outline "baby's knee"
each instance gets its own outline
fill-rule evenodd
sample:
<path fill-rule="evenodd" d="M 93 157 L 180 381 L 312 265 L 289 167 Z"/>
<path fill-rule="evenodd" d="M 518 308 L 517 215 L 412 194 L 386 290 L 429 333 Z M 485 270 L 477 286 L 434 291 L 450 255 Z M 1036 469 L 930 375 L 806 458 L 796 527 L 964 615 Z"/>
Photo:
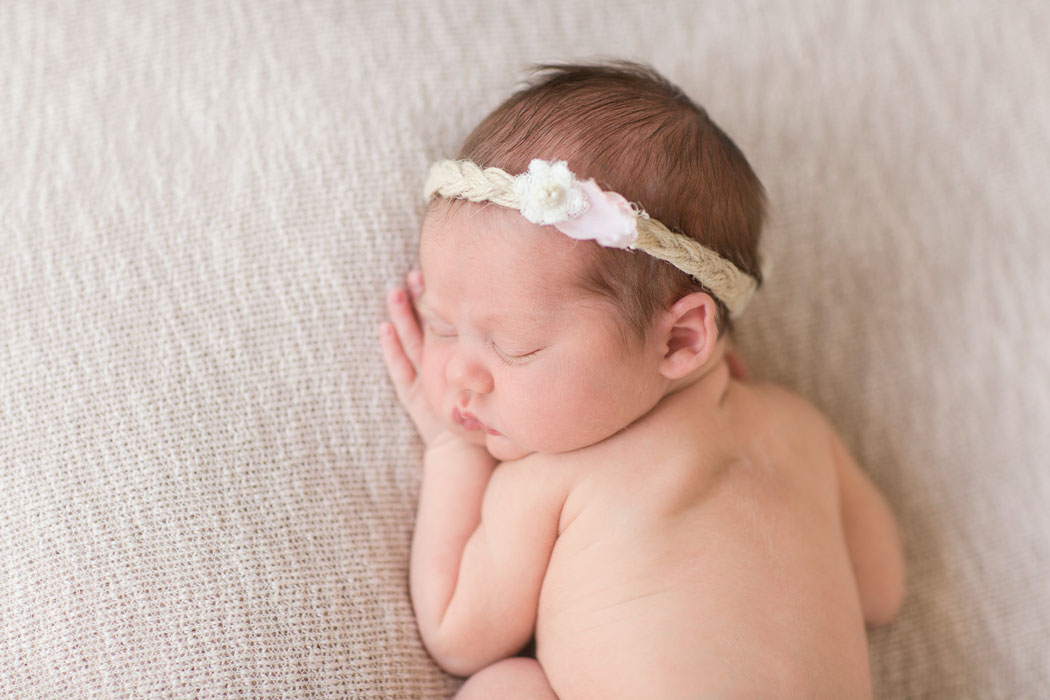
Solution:
<path fill-rule="evenodd" d="M 539 664 L 533 659 L 522 657 L 514 657 L 494 663 L 469 678 L 456 695 L 454 700 L 489 700 L 493 698 L 540 700 L 558 700 L 547 680 L 546 676 Z"/>

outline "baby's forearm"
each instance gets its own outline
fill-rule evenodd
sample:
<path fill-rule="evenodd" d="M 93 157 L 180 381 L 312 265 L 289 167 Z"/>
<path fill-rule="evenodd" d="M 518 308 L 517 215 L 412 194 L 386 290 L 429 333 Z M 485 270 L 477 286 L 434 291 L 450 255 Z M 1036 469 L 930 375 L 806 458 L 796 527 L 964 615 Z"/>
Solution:
<path fill-rule="evenodd" d="M 481 506 L 486 488 L 497 461 L 481 446 L 455 441 L 428 447 L 424 456 L 422 485 L 412 546 L 410 584 L 413 603 L 423 641 L 429 646 L 441 629 L 441 624 L 455 591 L 464 550 L 481 519 Z"/>

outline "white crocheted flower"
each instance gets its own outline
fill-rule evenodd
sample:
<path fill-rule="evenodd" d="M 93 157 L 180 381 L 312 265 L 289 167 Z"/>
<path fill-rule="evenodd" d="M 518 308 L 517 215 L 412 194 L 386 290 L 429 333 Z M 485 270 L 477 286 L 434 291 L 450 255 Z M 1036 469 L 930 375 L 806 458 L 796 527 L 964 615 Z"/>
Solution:
<path fill-rule="evenodd" d="M 513 187 L 520 201 L 521 214 L 528 220 L 539 225 L 549 225 L 563 222 L 578 216 L 587 210 L 588 202 L 574 175 L 569 169 L 565 161 L 554 161 L 550 162 L 539 159 L 534 159 L 530 162 L 528 171 L 514 178 Z"/>

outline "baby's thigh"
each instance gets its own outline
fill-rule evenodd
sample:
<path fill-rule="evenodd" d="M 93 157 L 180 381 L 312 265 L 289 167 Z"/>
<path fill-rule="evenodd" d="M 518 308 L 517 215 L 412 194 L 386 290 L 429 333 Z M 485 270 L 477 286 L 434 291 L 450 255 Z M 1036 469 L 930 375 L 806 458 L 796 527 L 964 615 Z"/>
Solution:
<path fill-rule="evenodd" d="M 558 700 L 548 682 L 545 674 L 539 664 L 533 659 L 522 657 L 514 657 L 497 662 L 483 669 L 469 678 L 456 695 L 454 700 L 489 700 L 496 698 L 512 700 L 517 698 L 532 700 Z"/>

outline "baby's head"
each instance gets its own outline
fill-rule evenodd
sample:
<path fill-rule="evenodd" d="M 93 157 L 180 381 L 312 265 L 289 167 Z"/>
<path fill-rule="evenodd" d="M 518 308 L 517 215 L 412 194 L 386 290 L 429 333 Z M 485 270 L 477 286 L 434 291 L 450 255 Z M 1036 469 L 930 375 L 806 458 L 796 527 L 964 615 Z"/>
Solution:
<path fill-rule="evenodd" d="M 761 284 L 758 244 L 765 214 L 765 191 L 739 148 L 688 96 L 649 67 L 629 61 L 600 64 L 539 66 L 537 79 L 502 103 L 473 130 L 456 156 L 484 167 L 496 167 L 514 175 L 525 172 L 532 160 L 565 161 L 578 179 L 593 178 L 602 189 L 618 193 L 671 230 L 697 240 Z M 620 310 L 625 330 L 643 338 L 656 312 L 695 290 L 711 292 L 704 284 L 664 260 L 636 252 L 589 243 L 579 248 L 591 261 L 580 283 L 583 290 L 611 299 Z M 719 329 L 731 329 L 730 315 L 722 300 L 716 297 Z M 430 207 L 465 206 L 464 201 L 438 198 Z"/>
<path fill-rule="evenodd" d="M 423 382 L 430 404 L 442 419 L 504 460 L 534 452 L 564 452 L 601 441 L 635 421 L 708 362 L 733 313 L 739 312 L 760 280 L 757 245 L 764 214 L 764 190 L 739 150 L 699 107 L 653 71 L 637 64 L 544 67 L 544 77 L 505 101 L 470 134 L 456 160 L 435 165 L 425 190 L 435 197 L 424 219 L 420 253 L 426 290 L 417 307 L 424 325 Z"/>

